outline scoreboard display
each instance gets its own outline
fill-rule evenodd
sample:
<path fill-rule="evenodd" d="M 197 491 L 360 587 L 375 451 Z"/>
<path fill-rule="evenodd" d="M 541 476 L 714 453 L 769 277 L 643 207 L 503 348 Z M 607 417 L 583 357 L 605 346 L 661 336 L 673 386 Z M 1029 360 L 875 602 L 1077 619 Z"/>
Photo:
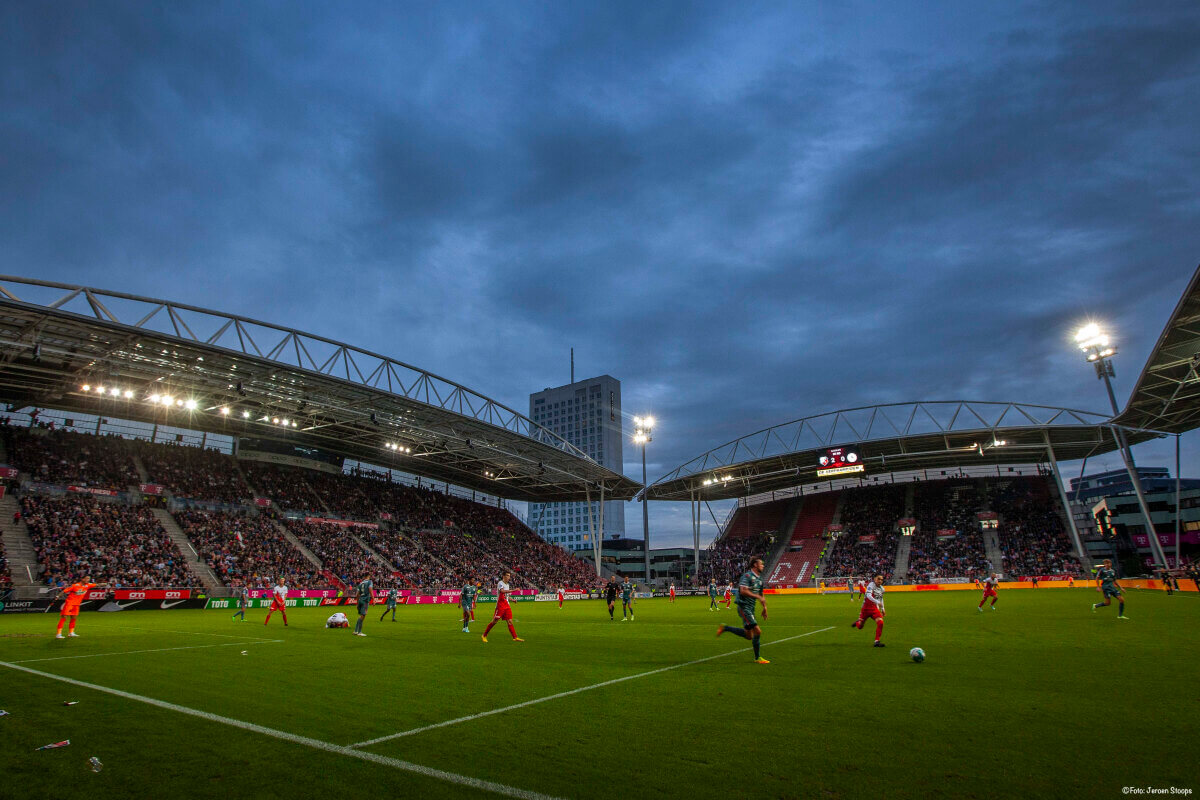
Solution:
<path fill-rule="evenodd" d="M 817 477 L 825 477 L 865 472 L 865 467 L 856 448 L 848 447 L 828 448 L 818 457 Z"/>

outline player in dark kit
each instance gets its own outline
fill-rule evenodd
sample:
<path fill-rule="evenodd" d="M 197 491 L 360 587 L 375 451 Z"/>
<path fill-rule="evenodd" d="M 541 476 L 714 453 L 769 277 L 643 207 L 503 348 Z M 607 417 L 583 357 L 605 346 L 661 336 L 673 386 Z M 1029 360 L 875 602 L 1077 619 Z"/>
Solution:
<path fill-rule="evenodd" d="M 623 621 L 626 621 L 626 614 L 628 611 L 628 620 L 633 621 L 634 616 L 633 612 L 634 592 L 634 586 L 627 575 L 621 585 Z"/>
<path fill-rule="evenodd" d="M 771 663 L 760 655 L 760 644 L 761 630 L 755 617 L 756 603 L 761 603 L 764 621 L 767 617 L 767 606 L 763 593 L 763 583 L 761 576 L 765 564 L 761 558 L 754 558 L 750 564 L 750 569 L 739 579 L 737 603 L 738 612 L 744 624 L 745 628 L 738 628 L 722 624 L 718 626 L 717 636 L 727 632 L 748 639 L 753 643 L 754 663 L 765 664 Z"/>
<path fill-rule="evenodd" d="M 610 621 L 614 619 L 614 610 L 616 598 L 619 588 L 614 578 L 611 578 L 604 588 L 604 595 L 607 605 L 608 611 L 610 615 Z"/>
<path fill-rule="evenodd" d="M 392 620 L 394 623 L 397 604 L 398 592 L 394 587 L 389 590 L 386 599 L 385 611 L 381 614 L 380 621 L 384 619 L 390 611 L 392 615 Z"/>
<path fill-rule="evenodd" d="M 1112 567 L 1112 559 L 1106 559 L 1103 563 L 1103 567 L 1097 571 L 1096 578 L 1098 584 L 1097 591 L 1101 592 L 1104 599 L 1102 603 L 1097 603 L 1092 606 L 1093 614 L 1097 608 L 1111 606 L 1111 598 L 1116 597 L 1119 603 L 1118 619 L 1128 619 L 1124 614 L 1125 600 L 1122 590 L 1118 583 L 1116 574 Z"/>
<path fill-rule="evenodd" d="M 473 611 L 478 591 L 477 586 L 468 581 L 464 586 L 461 592 L 460 599 L 460 603 L 462 610 L 462 632 L 469 633 L 469 623 L 473 616 Z"/>
<path fill-rule="evenodd" d="M 354 635 L 359 636 L 367 636 L 362 631 L 363 623 L 368 612 L 370 603 L 372 598 L 372 590 L 373 582 L 368 576 L 356 587 L 358 619 L 355 626 Z"/>

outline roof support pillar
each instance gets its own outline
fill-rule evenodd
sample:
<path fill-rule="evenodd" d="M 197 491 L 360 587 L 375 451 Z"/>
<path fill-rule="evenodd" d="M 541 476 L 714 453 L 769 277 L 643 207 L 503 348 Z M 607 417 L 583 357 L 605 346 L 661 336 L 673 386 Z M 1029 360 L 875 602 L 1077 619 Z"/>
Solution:
<path fill-rule="evenodd" d="M 1061 477 L 1051 441 L 1047 431 L 1043 430 L 1043 437 L 1046 447 L 1056 487 L 1068 521 L 1069 528 L 1074 546 L 1082 568 L 1086 566 L 1088 559 L 1080 537 Z"/>
<path fill-rule="evenodd" d="M 1112 425 L 1111 430 L 1122 456 L 1126 469 L 1136 493 L 1139 505 L 1146 523 L 1146 529 L 1152 556 L 1159 564 L 1166 565 L 1166 556 L 1158 539 L 1149 508 L 1130 448 L 1122 430 Z"/>
<path fill-rule="evenodd" d="M 692 489 L 690 493 L 690 502 L 689 507 L 691 514 L 693 533 L 694 556 L 692 578 L 697 579 L 700 573 L 700 506 L 697 496 L 696 489 Z"/>
<path fill-rule="evenodd" d="M 597 577 L 599 577 L 601 572 L 600 563 L 600 549 L 598 540 L 596 536 L 596 529 L 594 513 L 591 498 L 590 486 L 585 483 L 585 491 L 586 503 L 589 531 L 591 538 L 594 561 Z"/>

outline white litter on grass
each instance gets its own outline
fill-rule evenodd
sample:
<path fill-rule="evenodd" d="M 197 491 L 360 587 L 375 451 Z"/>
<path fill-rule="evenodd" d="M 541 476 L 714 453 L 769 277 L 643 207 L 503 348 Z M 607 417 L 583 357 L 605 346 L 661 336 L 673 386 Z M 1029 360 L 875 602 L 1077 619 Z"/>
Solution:
<path fill-rule="evenodd" d="M 243 655 L 247 655 L 248 653 L 248 651 L 244 650 L 240 652 Z"/>

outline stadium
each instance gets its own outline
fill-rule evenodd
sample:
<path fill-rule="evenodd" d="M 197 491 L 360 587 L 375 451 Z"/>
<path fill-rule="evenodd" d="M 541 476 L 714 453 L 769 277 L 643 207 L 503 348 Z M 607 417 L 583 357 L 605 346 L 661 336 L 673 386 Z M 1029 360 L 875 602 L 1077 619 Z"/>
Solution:
<path fill-rule="evenodd" d="M 769 796 L 974 796 L 980 793 L 1097 794 L 1115 782 L 1188 786 L 1196 772 L 1166 741 L 1185 742 L 1197 733 L 1186 715 L 1171 718 L 1168 740 L 1153 709 L 1162 688 L 1153 676 L 1191 674 L 1196 617 L 1195 537 L 1156 522 L 1154 537 L 1114 530 L 1081 534 L 1060 467 L 1193 429 L 1200 418 L 1193 369 L 1200 352 L 1200 269 L 1170 317 L 1125 409 L 1107 414 L 1013 402 L 901 402 L 805 416 L 712 448 L 644 486 L 599 464 L 571 441 L 478 392 L 390 357 L 277 324 L 132 293 L 0 276 L 3 499 L 1 664 L 5 669 L 5 791 L 12 796 L 68 797 L 92 758 L 100 771 L 88 792 L 100 796 L 175 796 L 215 790 L 232 797 L 364 791 L 395 796 L 597 797 L 623 794 L 604 753 L 631 720 L 671 720 L 620 758 L 620 784 L 664 796 L 737 796 L 737 774 L 752 765 Z M 641 575 L 616 616 L 607 587 L 623 578 L 601 556 L 604 500 L 686 503 L 694 526 L 691 564 Z M 762 670 L 733 634 L 713 641 L 714 610 L 732 621 L 728 595 L 755 557 L 763 561 Z M 511 509 L 518 502 L 586 502 L 591 549 L 571 553 L 545 540 Z M 1097 591 L 1094 568 L 1112 558 L 1138 619 L 1115 631 L 1113 609 L 1085 614 Z M 864 600 L 859 582 L 886 587 L 889 603 L 874 640 L 892 647 L 863 662 L 870 634 L 846 630 Z M 1119 741 L 1087 743 L 1093 759 L 1074 758 L 1101 701 L 1123 732 Z M 702 547 L 700 521 L 716 500 L 736 500 L 715 541 Z M 862 747 L 862 724 L 907 744 L 882 761 Z M 489 634 L 498 579 L 517 617 Z M 754 742 L 738 764 L 714 751 L 710 739 Z M 464 586 L 479 589 L 479 620 L 462 610 Z M 341 610 L 366 640 L 325 626 Z M 1001 604 L 974 601 L 994 573 Z M 1128 472 L 1142 511 L 1152 514 L 1130 460 Z M 75 754 L 71 761 L 24 745 L 32 741 Z M 1094 347 L 1098 375 L 1111 355 L 1104 341 Z M 66 637 L 58 614 L 77 593 Z"/>

